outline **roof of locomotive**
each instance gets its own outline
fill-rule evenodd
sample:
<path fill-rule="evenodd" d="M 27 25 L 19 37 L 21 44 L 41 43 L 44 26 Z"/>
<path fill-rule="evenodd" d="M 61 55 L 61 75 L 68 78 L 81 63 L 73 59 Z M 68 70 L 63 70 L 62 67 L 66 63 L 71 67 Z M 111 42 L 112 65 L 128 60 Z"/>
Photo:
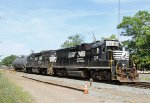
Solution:
<path fill-rule="evenodd" d="M 37 53 L 33 53 L 28 56 L 29 57 L 35 57 L 40 56 L 46 54 L 51 54 L 56 52 L 56 50 L 45 50 Z"/>
<path fill-rule="evenodd" d="M 73 46 L 74 47 L 62 48 L 55 51 L 65 51 L 78 50 L 87 50 L 91 48 L 93 43 L 82 43 L 84 44 Z"/>

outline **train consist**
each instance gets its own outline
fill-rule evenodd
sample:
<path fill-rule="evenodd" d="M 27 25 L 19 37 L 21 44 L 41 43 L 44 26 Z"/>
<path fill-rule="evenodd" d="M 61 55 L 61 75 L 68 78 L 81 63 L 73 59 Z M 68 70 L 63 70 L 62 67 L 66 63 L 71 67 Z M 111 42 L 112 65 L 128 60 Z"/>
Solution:
<path fill-rule="evenodd" d="M 73 47 L 56 50 L 52 50 L 44 51 L 37 53 L 33 53 L 25 59 L 24 59 L 26 63 L 22 63 L 23 71 L 29 73 L 38 73 L 43 74 L 54 75 L 62 77 L 66 77 L 69 76 L 74 77 L 91 78 L 97 80 L 118 80 L 122 82 L 134 81 L 138 79 L 138 75 L 135 67 L 130 66 L 129 59 L 129 53 L 126 51 L 122 51 L 122 47 L 120 43 L 116 40 L 105 40 L 102 42 L 90 43 L 86 43 L 79 45 Z M 17 71 L 17 67 L 15 63 L 13 64 Z M 21 66 L 21 61 L 20 64 Z"/>

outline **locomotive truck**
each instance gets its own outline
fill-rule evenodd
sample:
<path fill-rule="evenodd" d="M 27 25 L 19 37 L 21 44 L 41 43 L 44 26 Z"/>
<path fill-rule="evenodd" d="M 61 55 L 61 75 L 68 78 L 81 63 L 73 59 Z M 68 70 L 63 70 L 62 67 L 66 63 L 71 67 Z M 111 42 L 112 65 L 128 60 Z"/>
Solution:
<path fill-rule="evenodd" d="M 30 73 L 36 73 L 52 75 L 56 75 L 60 77 L 65 77 L 69 76 L 73 77 L 90 78 L 94 79 L 95 80 L 117 80 L 121 82 L 135 81 L 138 80 L 138 75 L 135 68 L 133 71 L 129 58 L 129 52 L 125 51 L 122 50 L 122 46 L 119 42 L 118 40 L 105 40 L 101 42 L 91 43 L 86 43 L 72 47 L 55 50 L 41 51 L 43 52 L 38 53 L 34 53 L 27 57 L 27 63 L 26 63 L 24 71 Z"/>

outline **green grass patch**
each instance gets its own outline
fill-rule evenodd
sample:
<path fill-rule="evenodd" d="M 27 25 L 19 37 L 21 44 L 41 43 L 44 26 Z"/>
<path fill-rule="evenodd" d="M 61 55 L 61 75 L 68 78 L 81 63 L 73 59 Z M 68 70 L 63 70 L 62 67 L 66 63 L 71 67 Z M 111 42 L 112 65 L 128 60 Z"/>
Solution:
<path fill-rule="evenodd" d="M 33 100 L 30 94 L 24 91 L 23 90 L 22 88 L 18 86 L 7 78 L 4 74 L 5 73 L 0 72 L 0 103 L 32 103 L 32 99 Z"/>
<path fill-rule="evenodd" d="M 143 78 L 147 81 L 150 81 L 150 78 Z"/>

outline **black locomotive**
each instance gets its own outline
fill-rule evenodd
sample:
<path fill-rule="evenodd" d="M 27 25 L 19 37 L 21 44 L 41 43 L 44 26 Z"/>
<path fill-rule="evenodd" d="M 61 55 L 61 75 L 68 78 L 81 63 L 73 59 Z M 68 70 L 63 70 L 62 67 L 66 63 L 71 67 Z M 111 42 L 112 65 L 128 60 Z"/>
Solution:
<path fill-rule="evenodd" d="M 98 80 L 118 80 L 122 82 L 123 81 L 134 81 L 138 79 L 138 75 L 135 68 L 133 72 L 133 68 L 129 65 L 129 53 L 126 51 L 122 51 L 122 47 L 118 40 L 105 40 L 102 42 L 90 43 L 86 43 L 79 45 L 73 47 L 56 50 L 43 51 L 39 53 L 34 53 L 27 57 L 27 63 L 25 67 L 24 71 L 30 73 L 38 73 L 43 74 L 56 75 L 61 77 L 65 77 L 70 76 L 75 77 L 90 78 Z"/>

